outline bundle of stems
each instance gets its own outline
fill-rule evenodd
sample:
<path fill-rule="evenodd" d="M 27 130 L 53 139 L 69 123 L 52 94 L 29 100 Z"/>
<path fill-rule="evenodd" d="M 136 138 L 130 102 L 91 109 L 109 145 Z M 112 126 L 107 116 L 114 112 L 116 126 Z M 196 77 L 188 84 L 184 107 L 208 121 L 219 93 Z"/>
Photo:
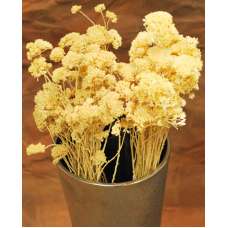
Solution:
<path fill-rule="evenodd" d="M 112 161 L 115 161 L 115 167 L 112 178 L 112 183 L 116 182 L 115 181 L 116 175 L 119 163 L 120 154 L 127 151 L 122 151 L 123 145 L 126 139 L 126 134 L 130 134 L 130 150 L 132 150 L 127 153 L 131 153 L 132 171 L 132 181 L 146 176 L 152 173 L 156 169 L 159 164 L 161 156 L 162 151 L 164 147 L 165 141 L 167 140 L 168 130 L 167 128 L 149 127 L 140 132 L 139 132 L 134 128 L 129 130 L 127 129 L 123 130 L 123 134 L 119 134 L 118 139 L 118 148 L 111 159 L 95 165 L 92 158 L 95 156 L 94 152 L 100 150 L 102 147 L 102 151 L 105 152 L 106 147 L 109 136 L 105 140 L 103 146 L 100 141 L 95 139 L 91 132 L 86 132 L 82 137 L 80 142 L 75 142 L 69 141 L 67 137 L 63 136 L 59 136 L 62 144 L 66 145 L 69 152 L 63 159 L 69 171 L 74 174 L 85 179 L 92 181 L 103 182 L 107 182 L 104 170 Z"/>
<path fill-rule="evenodd" d="M 162 151 L 164 147 L 165 141 L 166 143 L 168 132 L 168 128 L 149 127 L 140 132 L 139 134 L 137 131 L 133 130 L 131 132 L 131 141 L 130 139 L 131 145 L 132 162 L 133 172 L 133 180 L 141 178 L 146 176 L 150 174 L 156 169 L 159 164 L 161 156 Z"/>

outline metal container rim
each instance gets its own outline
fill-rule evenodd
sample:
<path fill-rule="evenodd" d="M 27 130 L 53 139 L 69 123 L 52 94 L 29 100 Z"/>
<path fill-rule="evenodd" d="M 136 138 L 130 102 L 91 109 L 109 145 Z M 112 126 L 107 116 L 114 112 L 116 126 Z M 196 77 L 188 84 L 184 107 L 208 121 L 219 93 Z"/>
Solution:
<path fill-rule="evenodd" d="M 166 164 L 168 161 L 169 156 L 170 152 L 170 141 L 168 137 L 167 140 L 167 147 L 165 155 L 162 161 L 159 165 L 155 171 L 154 171 L 149 175 L 138 179 L 133 181 L 129 181 L 118 183 L 105 183 L 92 181 L 84 179 L 80 177 L 76 176 L 68 171 L 60 162 L 57 163 L 57 167 L 68 176 L 75 180 L 83 183 L 86 184 L 94 186 L 107 187 L 112 187 L 129 186 L 134 185 L 145 181 L 157 175 L 162 169 Z"/>

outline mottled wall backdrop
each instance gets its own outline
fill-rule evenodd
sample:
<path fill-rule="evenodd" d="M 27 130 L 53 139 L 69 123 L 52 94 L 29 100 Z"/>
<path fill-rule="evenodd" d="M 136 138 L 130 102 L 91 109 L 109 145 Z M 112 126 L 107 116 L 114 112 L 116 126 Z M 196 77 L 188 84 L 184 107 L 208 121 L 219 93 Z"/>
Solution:
<path fill-rule="evenodd" d="M 186 109 L 187 115 L 187 126 L 177 131 L 172 129 L 171 136 L 172 151 L 170 161 L 162 221 L 162 226 L 204 226 L 204 71 L 200 81 L 200 90 L 196 95 L 196 99 L 188 102 Z M 70 8 L 72 4 L 82 4 L 85 12 L 93 19 L 101 22 L 101 18 L 94 12 L 92 8 L 102 1 L 86 0 L 77 1 L 67 0 L 23 0 L 23 7 L 23 116 L 23 152 L 29 143 L 41 141 L 45 143 L 49 141 L 48 135 L 39 133 L 32 118 L 33 104 L 33 98 L 40 84 L 30 77 L 27 72 L 28 62 L 25 56 L 25 43 L 36 38 L 41 38 L 49 40 L 54 44 L 66 33 L 74 31 L 80 32 L 84 32 L 89 24 L 79 15 L 71 15 Z M 32 157 L 27 157 L 23 154 L 23 226 L 70 226 L 70 220 L 55 167 L 50 163 L 50 157 L 48 153 Z M 204 1 L 200 0 L 109 0 L 104 2 L 109 9 L 117 13 L 119 17 L 119 23 L 112 27 L 118 29 L 123 38 L 123 47 L 119 49 L 116 53 L 121 61 L 128 61 L 128 52 L 131 41 L 142 28 L 142 19 L 144 15 L 152 11 L 163 10 L 170 12 L 174 16 L 174 20 L 180 32 L 186 35 L 199 37 L 200 47 L 204 57 Z"/>

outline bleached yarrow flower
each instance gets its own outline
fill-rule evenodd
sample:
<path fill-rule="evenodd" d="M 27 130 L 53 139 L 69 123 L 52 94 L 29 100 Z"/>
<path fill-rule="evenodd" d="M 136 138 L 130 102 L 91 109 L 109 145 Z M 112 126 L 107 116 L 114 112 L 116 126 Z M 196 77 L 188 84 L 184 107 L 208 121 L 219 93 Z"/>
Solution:
<path fill-rule="evenodd" d="M 105 5 L 103 4 L 98 4 L 98 5 L 94 7 L 95 12 L 100 13 L 106 9 Z"/>
<path fill-rule="evenodd" d="M 108 31 L 108 32 L 111 37 L 111 42 L 114 49 L 118 49 L 122 44 L 122 39 L 118 32 L 116 31 L 118 30 L 112 29 Z"/>
<path fill-rule="evenodd" d="M 111 133 L 116 136 L 119 136 L 120 134 L 121 128 L 121 126 L 118 120 L 112 127 L 112 129 Z"/>
<path fill-rule="evenodd" d="M 146 31 L 139 33 L 133 41 L 129 52 L 131 65 L 132 64 L 138 73 L 146 70 L 155 72 L 162 75 L 172 83 L 176 91 L 181 94 L 189 94 L 198 89 L 198 85 L 201 69 L 202 71 L 202 63 L 200 50 L 197 48 L 198 40 L 192 37 L 180 35 L 175 26 L 172 17 L 169 13 L 161 11 L 151 13 L 145 16 L 144 21 L 144 26 L 146 27 Z M 151 43 L 146 41 L 145 37 L 151 37 Z"/>
<path fill-rule="evenodd" d="M 69 69 L 78 68 L 78 66 L 79 66 L 81 62 L 83 57 L 82 55 L 72 51 L 70 51 L 63 57 L 62 61 L 62 65 L 66 68 Z"/>
<path fill-rule="evenodd" d="M 92 157 L 92 161 L 93 161 L 95 165 L 101 165 L 105 163 L 106 161 L 106 157 L 104 151 L 100 150 L 98 150 L 94 153 L 96 154 Z"/>
<path fill-rule="evenodd" d="M 107 10 L 106 12 L 106 16 L 112 23 L 116 23 L 118 18 L 117 19 L 117 15 L 113 12 Z"/>
<path fill-rule="evenodd" d="M 145 32 L 139 32 L 136 37 L 132 42 L 131 47 L 129 53 L 130 58 L 131 60 L 135 58 L 143 57 L 146 53 L 146 52 L 150 46 L 152 46 L 154 42 L 154 39 L 152 33 L 143 31 Z"/>
<path fill-rule="evenodd" d="M 37 93 L 34 100 L 35 104 L 34 112 L 33 113 L 34 119 L 38 129 L 41 131 L 43 131 L 48 127 L 50 123 L 53 123 L 53 118 L 56 119 L 60 116 L 62 111 L 64 111 L 61 109 L 63 102 L 64 98 L 64 94 L 61 89 L 61 86 L 56 84 L 52 82 L 48 82 L 43 84 L 43 89 L 37 92 Z"/>
<path fill-rule="evenodd" d="M 107 30 L 104 26 L 99 25 L 95 25 L 88 28 L 86 33 L 87 35 L 88 42 L 92 44 L 97 44 L 101 46 L 104 45 L 106 45 L 112 42 L 111 38 Z"/>
<path fill-rule="evenodd" d="M 66 81 L 67 78 L 69 74 L 69 70 L 67 68 L 63 67 L 58 67 L 60 68 L 56 68 L 52 73 L 52 80 L 57 83 Z"/>
<path fill-rule="evenodd" d="M 53 163 L 56 164 L 57 164 L 59 160 L 60 160 L 64 157 L 69 153 L 69 149 L 64 145 L 56 145 L 52 148 L 51 155 L 53 159 Z"/>
<path fill-rule="evenodd" d="M 168 127 L 172 126 L 177 127 L 180 121 L 182 121 L 185 116 L 183 113 L 182 107 L 183 103 L 182 100 L 176 92 L 172 84 L 166 79 L 159 75 L 155 73 L 147 72 L 141 72 L 137 77 L 138 84 L 134 86 L 132 90 L 133 94 L 133 98 L 129 102 L 127 106 L 127 117 L 134 122 L 137 127 L 142 128 L 148 125 L 157 126 L 163 126 Z"/>
<path fill-rule="evenodd" d="M 45 151 L 46 146 L 40 143 L 36 144 L 31 144 L 28 146 L 26 151 L 27 155 L 31 155 L 39 153 L 44 153 Z"/>
<path fill-rule="evenodd" d="M 41 53 L 46 52 L 44 51 L 49 50 L 53 48 L 52 44 L 49 42 L 41 39 L 37 39 L 33 42 L 30 42 L 26 44 L 26 49 L 28 50 L 27 55 L 28 60 L 32 60 L 32 59 L 41 55 Z"/>
<path fill-rule="evenodd" d="M 144 25 L 147 31 L 152 33 L 153 35 L 154 40 L 155 44 L 161 47 L 167 47 L 171 45 L 173 43 L 179 40 L 180 36 L 173 22 L 173 20 L 172 15 L 167 12 L 162 11 L 158 11 L 156 12 L 150 13 L 144 17 L 143 22 L 144 20 Z"/>
<path fill-rule="evenodd" d="M 55 47 L 54 50 L 53 48 L 50 54 L 50 60 L 51 60 L 55 62 L 60 62 L 64 56 L 65 52 L 63 51 L 65 50 L 59 47 Z"/>
<path fill-rule="evenodd" d="M 80 36 L 80 34 L 76 32 L 71 32 L 73 33 L 69 33 L 62 37 L 59 42 L 58 45 L 62 48 L 70 46 L 75 42 L 76 42 L 76 41 Z"/>
<path fill-rule="evenodd" d="M 73 5 L 71 8 L 71 13 L 74 14 L 75 14 L 81 10 L 82 6 L 80 5 Z"/>
<path fill-rule="evenodd" d="M 47 62 L 46 63 L 46 58 L 42 57 L 37 57 L 39 58 L 35 58 L 32 62 L 28 69 L 29 72 L 33 77 L 38 78 L 43 75 L 47 74 L 49 70 L 52 66 L 52 64 Z"/>

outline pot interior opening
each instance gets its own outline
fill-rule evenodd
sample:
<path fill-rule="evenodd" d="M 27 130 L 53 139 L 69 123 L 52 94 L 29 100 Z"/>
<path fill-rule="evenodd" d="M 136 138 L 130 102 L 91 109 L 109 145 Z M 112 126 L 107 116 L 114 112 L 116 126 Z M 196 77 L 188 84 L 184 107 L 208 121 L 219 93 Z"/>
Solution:
<path fill-rule="evenodd" d="M 134 180 L 133 179 L 132 170 L 132 162 L 131 158 L 129 136 L 127 136 L 121 151 L 119 160 L 119 164 L 117 168 L 117 170 L 116 177 L 114 182 L 117 183 L 125 182 Z M 108 141 L 106 146 L 105 153 L 108 161 L 111 158 L 116 154 L 111 151 L 116 151 L 116 149 L 118 145 L 118 140 L 114 137 L 116 136 L 111 136 Z M 107 183 L 111 183 L 112 177 L 115 168 L 116 160 L 115 158 L 113 161 L 108 164 L 104 170 L 105 176 L 106 174 Z M 167 150 L 168 143 L 166 139 L 166 141 L 162 151 L 160 159 L 159 164 L 162 162 L 165 157 Z M 60 160 L 61 164 L 69 171 L 66 164 L 64 160 Z"/>

